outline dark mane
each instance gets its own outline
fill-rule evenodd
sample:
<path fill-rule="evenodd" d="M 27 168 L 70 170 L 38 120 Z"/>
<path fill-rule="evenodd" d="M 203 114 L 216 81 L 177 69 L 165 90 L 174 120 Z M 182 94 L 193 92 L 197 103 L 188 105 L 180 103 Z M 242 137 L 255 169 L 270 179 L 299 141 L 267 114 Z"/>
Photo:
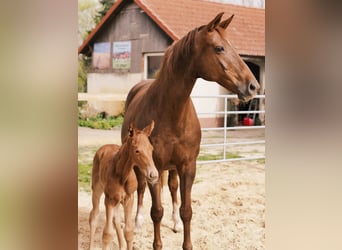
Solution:
<path fill-rule="evenodd" d="M 161 74 L 160 75 L 159 72 L 161 72 L 166 71 L 168 75 L 169 74 L 177 71 L 177 67 L 180 63 L 184 64 L 185 63 L 189 60 L 191 60 L 191 56 L 194 48 L 195 37 L 199 30 L 200 30 L 205 26 L 201 26 L 192 30 L 179 40 L 174 42 L 165 52 L 164 58 L 160 69 L 158 73 L 157 76 L 158 79 Z"/>

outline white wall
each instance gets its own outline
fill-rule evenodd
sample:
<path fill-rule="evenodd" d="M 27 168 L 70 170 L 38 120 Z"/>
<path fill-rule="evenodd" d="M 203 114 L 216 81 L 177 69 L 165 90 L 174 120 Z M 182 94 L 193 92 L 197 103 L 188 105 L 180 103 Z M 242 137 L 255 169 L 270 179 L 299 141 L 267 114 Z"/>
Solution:
<path fill-rule="evenodd" d="M 217 83 L 215 82 L 207 81 L 201 78 L 199 78 L 196 82 L 191 94 L 191 96 L 204 96 L 213 95 L 228 94 L 228 91 Z M 200 98 L 192 98 L 195 108 L 198 113 L 205 112 L 225 111 L 224 110 L 224 99 L 222 98 L 209 98 L 211 99 L 205 98 L 206 99 Z M 199 118 L 205 117 L 206 118 L 211 118 L 222 117 L 222 115 L 219 115 L 211 114 L 209 115 L 199 115 Z"/>
<path fill-rule="evenodd" d="M 101 96 L 100 100 L 95 100 L 96 98 L 88 100 L 88 105 L 96 112 L 102 112 L 104 111 L 111 115 L 115 116 L 123 112 L 124 108 L 124 103 L 127 95 L 130 89 L 142 79 L 142 74 L 140 73 L 135 74 L 129 73 L 122 74 L 106 73 L 88 73 L 88 83 L 87 90 L 88 94 L 92 95 L 101 94 L 113 94 L 109 96 Z"/>
<path fill-rule="evenodd" d="M 116 94 L 127 94 L 130 89 L 142 79 L 142 73 L 131 74 L 133 73 L 126 74 L 128 73 L 123 74 L 113 73 L 88 73 L 87 79 L 88 83 L 87 90 L 88 88 L 88 93 L 93 94 L 107 93 Z"/>

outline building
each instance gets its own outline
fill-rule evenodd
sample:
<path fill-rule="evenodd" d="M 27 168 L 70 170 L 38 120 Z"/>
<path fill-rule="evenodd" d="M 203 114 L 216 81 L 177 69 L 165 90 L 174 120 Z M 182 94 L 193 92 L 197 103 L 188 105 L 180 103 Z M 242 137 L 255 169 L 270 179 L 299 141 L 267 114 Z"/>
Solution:
<path fill-rule="evenodd" d="M 118 0 L 79 48 L 78 53 L 92 57 L 92 68 L 88 75 L 88 94 L 93 95 L 112 94 L 124 98 L 132 86 L 143 79 L 153 78 L 162 60 L 163 54 L 167 47 L 196 27 L 207 23 L 220 12 L 225 11 L 224 19 L 235 13 L 234 18 L 228 29 L 231 31 L 230 40 L 240 55 L 251 69 L 261 85 L 261 92 L 263 93 L 265 85 L 265 9 L 251 8 L 235 5 L 199 0 L 174 0 L 170 1 L 150 0 Z M 200 78 L 194 88 L 192 95 L 227 93 L 217 84 L 209 83 Z M 112 99 L 107 102 L 89 99 L 89 103 L 99 110 L 113 114 L 122 108 L 119 103 L 115 104 Z M 220 108 L 223 104 L 216 99 L 209 103 L 194 102 L 197 110 L 206 112 Z M 202 118 L 201 122 L 205 122 L 217 125 L 222 118 L 213 116 Z M 119 109 L 113 110 L 114 105 Z"/>

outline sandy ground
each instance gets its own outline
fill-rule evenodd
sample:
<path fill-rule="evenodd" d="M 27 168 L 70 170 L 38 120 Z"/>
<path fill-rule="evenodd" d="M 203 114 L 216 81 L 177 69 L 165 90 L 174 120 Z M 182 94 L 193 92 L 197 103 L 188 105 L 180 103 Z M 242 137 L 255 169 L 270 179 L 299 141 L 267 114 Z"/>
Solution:
<path fill-rule="evenodd" d="M 192 190 L 192 203 L 193 215 L 191 225 L 191 236 L 194 249 L 210 249 L 240 250 L 265 249 L 265 167 L 263 161 L 240 161 L 225 163 L 198 165 L 196 177 Z M 108 131 L 94 130 L 86 128 L 79 128 L 79 148 L 89 148 L 88 158 L 92 159 L 94 147 L 107 143 L 120 143 L 120 135 L 118 129 Z M 162 223 L 161 232 L 164 249 L 182 249 L 183 233 L 173 233 L 172 228 L 171 214 L 172 208 L 171 200 L 167 186 L 163 192 L 164 217 Z M 91 209 L 91 198 L 90 193 L 79 191 L 79 209 L 78 228 L 79 250 L 88 249 L 89 243 L 89 233 L 88 216 Z M 142 230 L 135 233 L 134 244 L 135 249 L 152 249 L 153 235 L 153 225 L 149 215 L 151 203 L 149 192 L 147 190 L 144 201 L 144 221 Z M 96 247 L 101 250 L 101 236 L 105 218 L 103 205 L 96 235 Z M 113 249 L 118 249 L 116 236 L 113 245 Z M 87 154 L 83 154 L 82 159 L 86 158 Z"/>

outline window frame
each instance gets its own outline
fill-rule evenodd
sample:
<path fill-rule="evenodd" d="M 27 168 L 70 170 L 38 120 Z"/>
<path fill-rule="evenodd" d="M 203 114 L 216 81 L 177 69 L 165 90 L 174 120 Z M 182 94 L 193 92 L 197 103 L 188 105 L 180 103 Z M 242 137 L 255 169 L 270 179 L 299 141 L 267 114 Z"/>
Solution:
<path fill-rule="evenodd" d="M 151 79 L 155 79 L 153 78 L 148 78 L 148 57 L 155 56 L 161 56 L 163 57 L 165 53 L 163 52 L 150 52 L 148 53 L 144 53 L 144 69 L 143 76 L 144 80 Z"/>

